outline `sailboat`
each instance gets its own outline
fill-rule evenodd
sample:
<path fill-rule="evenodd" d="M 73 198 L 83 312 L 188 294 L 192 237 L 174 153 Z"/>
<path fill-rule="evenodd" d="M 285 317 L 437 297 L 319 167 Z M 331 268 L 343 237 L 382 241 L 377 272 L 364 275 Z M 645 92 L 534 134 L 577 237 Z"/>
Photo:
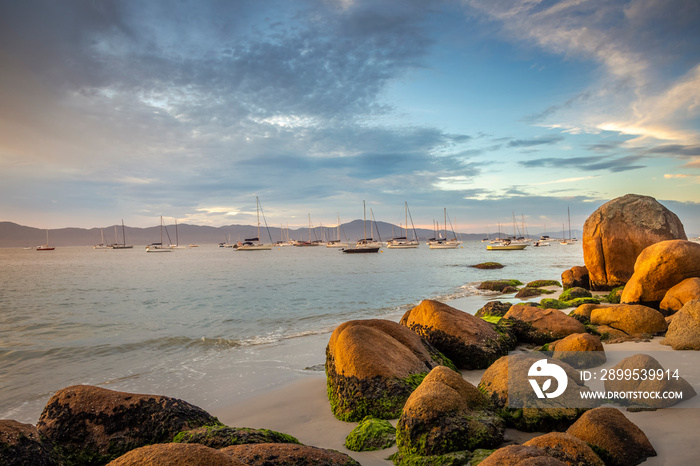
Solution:
<path fill-rule="evenodd" d="M 444 208 L 444 219 L 445 225 L 443 238 L 439 238 L 433 241 L 429 245 L 429 249 L 455 249 L 462 243 L 457 240 L 456 236 L 453 231 L 454 238 L 451 240 L 447 240 L 447 221 L 446 208 Z"/>
<path fill-rule="evenodd" d="M 104 239 L 104 233 L 102 228 L 101 231 L 101 242 L 98 244 L 93 246 L 93 249 L 110 249 L 110 246 L 105 244 Z"/>
<path fill-rule="evenodd" d="M 111 249 L 133 249 L 133 245 L 127 245 L 126 243 L 125 228 L 123 218 L 122 220 L 122 229 L 123 243 L 118 243 L 118 237 L 117 239 L 116 230 L 116 225 L 115 228 L 115 241 L 117 241 L 113 244 L 109 246 Z"/>
<path fill-rule="evenodd" d="M 173 249 L 185 249 L 185 246 L 180 246 L 179 243 L 178 228 L 177 223 L 177 219 L 175 219 L 175 226 L 176 240 L 175 244 L 170 244 L 170 247 Z"/>
<path fill-rule="evenodd" d="M 341 242 L 340 237 L 340 222 L 339 215 L 338 213 L 337 228 L 337 239 L 328 241 L 326 244 L 327 249 L 328 248 L 345 248 L 349 246 L 347 242 Z"/>
<path fill-rule="evenodd" d="M 376 253 L 380 251 L 380 246 L 375 243 L 373 239 L 367 237 L 366 232 L 366 210 L 365 201 L 363 201 L 363 213 L 364 239 L 359 240 L 353 248 L 345 248 L 341 250 L 345 253 Z"/>
<path fill-rule="evenodd" d="M 246 239 L 242 242 L 240 242 L 236 245 L 236 249 L 240 251 L 247 251 L 268 250 L 272 250 L 272 244 L 265 244 L 261 243 L 259 239 L 260 235 L 260 205 L 258 197 L 256 196 L 257 224 L 257 238 L 250 238 Z"/>
<path fill-rule="evenodd" d="M 51 251 L 55 249 L 55 247 L 49 245 L 49 237 L 48 228 L 46 231 L 46 244 L 35 247 L 37 251 Z"/>
<path fill-rule="evenodd" d="M 409 211 L 408 210 L 407 202 L 405 202 L 405 217 L 406 223 L 405 222 L 406 229 L 405 227 L 406 234 L 402 237 L 395 237 L 388 241 L 387 248 L 392 249 L 405 249 L 416 248 L 420 245 L 415 231 L 415 227 L 413 227 L 414 234 L 414 238 L 412 240 L 408 240 L 408 230 L 407 228 Z"/>
<path fill-rule="evenodd" d="M 173 249 L 170 247 L 163 246 L 162 238 L 163 234 L 163 220 L 161 215 L 160 220 L 160 234 L 161 240 L 157 243 L 152 243 L 146 246 L 146 252 L 152 253 L 153 252 L 171 252 Z"/>
<path fill-rule="evenodd" d="M 568 206 L 567 208 L 568 219 L 569 229 L 569 233 L 568 238 L 563 239 L 560 243 L 560 244 L 565 245 L 570 245 L 575 244 L 576 240 L 577 239 L 572 239 L 571 234 L 570 212 L 570 208 Z M 564 225 L 562 225 L 562 236 L 564 236 Z"/>
<path fill-rule="evenodd" d="M 311 234 L 312 228 L 311 223 L 310 212 L 308 215 L 309 222 L 308 233 L 308 241 L 301 240 L 294 243 L 294 246 L 299 247 L 308 247 L 319 246 L 322 242 L 318 240 L 314 231 L 315 239 L 313 242 L 311 239 Z"/>

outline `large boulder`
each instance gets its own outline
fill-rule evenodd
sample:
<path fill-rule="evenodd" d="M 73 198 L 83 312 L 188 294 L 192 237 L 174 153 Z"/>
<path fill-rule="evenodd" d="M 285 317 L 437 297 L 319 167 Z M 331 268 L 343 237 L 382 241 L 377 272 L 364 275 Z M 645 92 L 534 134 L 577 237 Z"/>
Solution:
<path fill-rule="evenodd" d="M 515 341 L 505 332 L 500 333 L 495 330 L 493 325 L 480 318 L 454 308 L 446 304 L 432 300 L 424 300 L 417 306 L 405 313 L 400 323 L 418 334 L 446 356 L 459 368 L 468 370 L 479 369 L 484 369 L 515 346 Z"/>
<path fill-rule="evenodd" d="M 590 289 L 590 281 L 588 269 L 584 266 L 575 266 L 570 269 L 564 271 L 561 276 L 563 288 L 566 289 L 577 287 L 588 289 Z"/>
<path fill-rule="evenodd" d="M 571 334 L 585 332 L 585 328 L 582 323 L 559 310 L 553 309 L 544 309 L 537 307 L 525 305 L 513 305 L 509 311 L 504 316 L 505 319 L 510 319 L 517 322 L 514 329 L 520 341 L 529 342 L 542 345 L 565 337 Z"/>
<path fill-rule="evenodd" d="M 652 335 L 666 331 L 668 325 L 663 315 L 658 311 L 652 308 L 641 305 L 624 305 L 600 308 L 592 310 L 590 320 L 592 324 L 603 326 L 607 326 L 622 332 L 629 336 Z"/>
<path fill-rule="evenodd" d="M 409 457 L 443 455 L 447 453 L 482 448 L 495 448 L 502 442 L 505 425 L 490 409 L 490 402 L 478 389 L 468 382 L 459 374 L 445 367 L 436 367 L 424 380 L 408 399 L 397 425 L 396 437 L 400 455 L 405 459 Z"/>
<path fill-rule="evenodd" d="M 201 427 L 191 430 L 183 431 L 174 437 L 173 443 L 195 443 L 204 445 L 211 448 L 220 449 L 231 445 L 244 444 L 269 443 L 290 443 L 301 444 L 298 440 L 290 435 L 266 429 L 257 429 L 232 427 L 221 425 L 214 425 Z"/>
<path fill-rule="evenodd" d="M 489 301 L 481 308 L 475 313 L 475 316 L 481 318 L 485 318 L 497 316 L 498 317 L 503 317 L 508 311 L 512 305 L 511 303 L 498 301 Z"/>
<path fill-rule="evenodd" d="M 599 337 L 586 333 L 579 333 L 570 335 L 564 338 L 548 344 L 542 348 L 548 352 L 551 352 L 552 358 L 563 361 L 577 369 L 596 367 L 606 362 L 606 357 L 603 345 Z"/>
<path fill-rule="evenodd" d="M 179 466 L 183 465 L 194 466 L 245 466 L 245 464 L 216 449 L 197 444 L 187 444 L 167 443 L 144 446 L 131 451 L 110 462 L 107 466 Z"/>
<path fill-rule="evenodd" d="M 626 466 L 631 466 L 639 464 L 649 457 L 656 456 L 656 452 L 643 431 L 626 417 L 622 412 L 615 408 L 605 407 L 600 407 L 584 413 L 566 432 L 588 443 L 607 465 Z"/>
<path fill-rule="evenodd" d="M 481 466 L 517 466 L 521 465 L 526 466 L 565 466 L 568 464 L 551 456 L 543 449 L 534 446 L 518 445 L 509 445 L 495 451 L 483 461 L 478 464 Z"/>
<path fill-rule="evenodd" d="M 87 385 L 78 385 L 62 389 L 52 396 L 41 414 L 37 427 L 39 432 L 53 443 L 55 452 L 63 462 L 70 463 L 76 462 L 105 463 L 120 456 L 133 449 L 150 444 L 171 441 L 180 431 L 192 429 L 204 425 L 220 424 L 217 419 L 202 409 L 181 400 L 165 396 L 125 393 Z"/>
<path fill-rule="evenodd" d="M 51 445 L 44 441 L 40 436 L 38 431 L 35 426 L 18 422 L 13 420 L 0 420 L 0 464 L 9 466 L 14 465 L 23 465 L 50 466 L 55 464 L 51 456 Z"/>
<path fill-rule="evenodd" d="M 348 450 L 355 451 L 371 451 L 389 448 L 396 443 L 396 429 L 388 420 L 378 419 L 368 416 L 361 421 L 350 433 L 346 438 L 345 442 L 345 446 Z"/>
<path fill-rule="evenodd" d="M 686 303 L 673 317 L 667 331 L 664 343 L 669 345 L 675 350 L 700 350 L 700 300 L 694 300 Z"/>
<path fill-rule="evenodd" d="M 346 421 L 359 421 L 369 415 L 382 419 L 397 418 L 410 394 L 433 368 L 442 364 L 450 364 L 441 354 L 414 332 L 398 323 L 387 320 L 371 319 L 350 321 L 340 325 L 333 332 L 326 350 L 326 369 L 328 393 L 333 413 L 338 419 Z"/>
<path fill-rule="evenodd" d="M 591 290 L 609 290 L 617 286 L 623 285 L 633 276 L 635 260 L 644 249 L 652 244 L 667 240 L 680 239 L 687 239 L 683 226 L 677 216 L 651 197 L 629 194 L 612 200 L 598 208 L 584 223 L 583 234 L 583 249 L 584 261 L 589 273 Z"/>
<path fill-rule="evenodd" d="M 250 444 L 229 446 L 219 451 L 248 466 L 359 466 L 359 463 L 346 454 L 338 451 L 309 446 L 290 444 Z"/>
<path fill-rule="evenodd" d="M 660 304 L 660 308 L 661 312 L 667 315 L 673 314 L 682 308 L 689 301 L 700 299 L 700 277 L 692 277 L 684 280 L 674 286 L 667 291 Z"/>
<path fill-rule="evenodd" d="M 626 397 L 618 400 L 621 404 L 646 408 L 665 408 L 694 397 L 696 393 L 692 386 L 674 370 L 665 371 L 661 364 L 651 356 L 644 354 L 638 354 L 624 359 L 609 372 L 604 383 L 605 391 L 610 392 L 624 392 Z M 681 398 L 648 398 L 646 394 L 665 392 L 682 393 Z"/>
<path fill-rule="evenodd" d="M 587 443 L 580 439 L 569 434 L 561 432 L 552 432 L 532 439 L 522 444 L 525 446 L 537 447 L 545 451 L 549 455 L 562 461 L 566 464 L 573 466 L 606 466 L 603 462 Z"/>
<path fill-rule="evenodd" d="M 546 358 L 544 354 L 524 353 L 502 357 L 485 371 L 478 386 L 479 390 L 487 394 L 508 425 L 517 429 L 530 432 L 537 431 L 565 430 L 585 411 L 595 406 L 595 401 L 589 399 L 581 393 L 591 391 L 581 380 L 580 373 L 564 362 Z M 559 366 L 566 374 L 566 388 L 562 394 L 552 398 L 537 398 L 529 379 L 536 378 L 545 393 L 554 393 L 554 390 L 538 377 L 528 375 L 534 368 L 541 367 L 543 359 L 548 364 Z M 552 384 L 559 390 L 559 384 L 554 380 Z"/>
<path fill-rule="evenodd" d="M 621 303 L 639 303 L 657 307 L 670 289 L 687 278 L 700 277 L 700 243 L 682 240 L 670 240 L 653 244 L 642 251 L 637 258 L 634 268 L 634 273 L 626 284 L 621 297 Z"/>

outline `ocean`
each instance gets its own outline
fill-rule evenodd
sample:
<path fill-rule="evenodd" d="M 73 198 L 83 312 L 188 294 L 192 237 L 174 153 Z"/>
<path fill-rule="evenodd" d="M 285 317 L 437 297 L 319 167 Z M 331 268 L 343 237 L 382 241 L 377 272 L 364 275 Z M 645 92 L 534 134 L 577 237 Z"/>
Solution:
<path fill-rule="evenodd" d="M 329 333 L 339 324 L 352 319 L 385 318 L 397 321 L 404 312 L 426 298 L 448 302 L 456 298 L 474 297 L 473 313 L 488 299 L 502 299 L 482 293 L 475 286 L 485 279 L 512 278 L 525 282 L 537 279 L 559 279 L 564 270 L 583 263 L 581 245 L 528 248 L 522 251 L 488 251 L 482 242 L 466 242 L 456 250 L 430 250 L 424 243 L 419 249 L 397 250 L 383 248 L 379 254 L 346 255 L 336 249 L 284 247 L 266 251 L 240 251 L 208 245 L 161 254 L 146 254 L 142 246 L 127 250 L 97 250 L 86 247 L 59 247 L 54 251 L 39 251 L 16 248 L 0 248 L 0 418 L 35 424 L 52 393 L 74 384 L 90 384 L 123 391 L 174 396 L 211 411 L 252 396 L 312 370 L 322 370 Z M 468 266 L 494 260 L 506 266 L 499 270 L 480 270 Z"/>

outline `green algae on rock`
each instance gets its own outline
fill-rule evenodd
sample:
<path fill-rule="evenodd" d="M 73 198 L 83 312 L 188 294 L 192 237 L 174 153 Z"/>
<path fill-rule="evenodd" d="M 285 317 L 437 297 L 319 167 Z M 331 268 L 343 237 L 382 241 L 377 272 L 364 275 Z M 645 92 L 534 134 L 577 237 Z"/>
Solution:
<path fill-rule="evenodd" d="M 346 438 L 345 443 L 345 447 L 352 451 L 370 451 L 388 448 L 396 443 L 396 430 L 389 421 L 367 416 L 354 428 Z"/>

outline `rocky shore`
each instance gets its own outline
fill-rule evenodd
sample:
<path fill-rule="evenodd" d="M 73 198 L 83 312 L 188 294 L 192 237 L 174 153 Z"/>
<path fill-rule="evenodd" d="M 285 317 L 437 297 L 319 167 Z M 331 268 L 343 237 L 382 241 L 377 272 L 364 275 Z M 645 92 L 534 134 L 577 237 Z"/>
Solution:
<path fill-rule="evenodd" d="M 583 242 L 584 262 L 562 272 L 561 283 L 536 279 L 526 284 L 511 280 L 482 283 L 482 289 L 490 289 L 492 300 L 479 310 L 425 299 L 396 322 L 378 319 L 349 321 L 337 327 L 327 340 L 325 372 L 310 376 L 293 390 L 285 390 L 216 416 L 183 400 L 163 396 L 126 393 L 85 385 L 63 388 L 50 399 L 35 426 L 0 419 L 0 464 L 15 465 L 199 465 L 352 465 L 356 464 L 439 465 L 633 465 L 648 461 L 657 464 L 688 464 L 688 457 L 700 454 L 693 436 L 700 424 L 694 408 L 682 409 L 693 402 L 695 377 L 620 377 L 596 383 L 607 392 L 682 392 L 682 399 L 598 400 L 585 396 L 597 388 L 582 378 L 582 371 L 604 367 L 624 375 L 650 371 L 671 374 L 673 367 L 645 353 L 700 351 L 700 244 L 688 241 L 679 218 L 650 197 L 627 195 L 604 204 L 585 222 Z M 537 385 L 544 396 L 537 396 L 532 371 L 555 366 L 556 382 Z M 626 357 L 616 355 L 616 348 L 640 352 Z M 509 304 L 501 296 L 514 293 L 519 303 Z"/>

